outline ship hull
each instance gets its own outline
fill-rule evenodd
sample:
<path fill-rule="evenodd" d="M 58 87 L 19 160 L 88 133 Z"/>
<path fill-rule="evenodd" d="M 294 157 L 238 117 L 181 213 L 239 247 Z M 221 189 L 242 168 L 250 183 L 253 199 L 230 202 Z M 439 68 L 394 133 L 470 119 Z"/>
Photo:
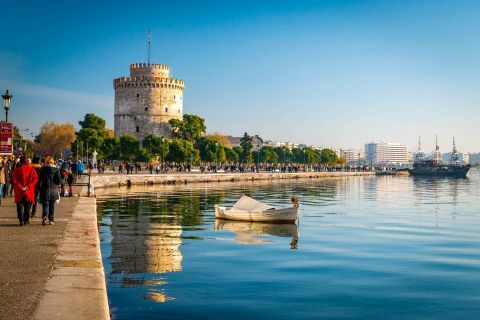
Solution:
<path fill-rule="evenodd" d="M 469 166 L 464 166 L 460 167 L 448 167 L 418 168 L 408 169 L 410 175 L 415 176 L 441 177 L 457 177 L 461 178 L 466 176 L 470 168 Z"/>

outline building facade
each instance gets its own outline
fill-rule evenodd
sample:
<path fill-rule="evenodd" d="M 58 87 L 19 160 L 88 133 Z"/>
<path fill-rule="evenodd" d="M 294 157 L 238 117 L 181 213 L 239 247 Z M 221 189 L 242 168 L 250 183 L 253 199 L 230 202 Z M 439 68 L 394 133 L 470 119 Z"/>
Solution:
<path fill-rule="evenodd" d="M 171 129 L 168 121 L 172 119 L 183 119 L 183 103 L 184 81 L 170 77 L 170 69 L 167 65 L 159 64 L 136 63 L 130 65 L 130 76 L 118 78 L 114 80 L 115 99 L 114 106 L 114 128 L 115 136 L 126 135 L 132 135 L 136 137 L 141 141 L 150 134 L 161 136 L 171 136 Z"/>
<path fill-rule="evenodd" d="M 373 142 L 365 144 L 365 154 L 364 158 L 367 165 L 403 165 L 409 163 L 409 154 L 407 150 L 407 146 L 403 144 L 395 143 L 390 143 L 380 142 L 378 143 Z"/>

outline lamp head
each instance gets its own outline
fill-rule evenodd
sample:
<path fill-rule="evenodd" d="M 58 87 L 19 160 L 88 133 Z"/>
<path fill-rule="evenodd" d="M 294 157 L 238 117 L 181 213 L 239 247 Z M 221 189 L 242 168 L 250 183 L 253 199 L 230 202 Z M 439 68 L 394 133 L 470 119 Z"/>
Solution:
<path fill-rule="evenodd" d="M 11 103 L 11 98 L 14 97 L 10 94 L 8 88 L 5 93 L 5 94 L 2 95 L 5 110 L 9 110 Z"/>

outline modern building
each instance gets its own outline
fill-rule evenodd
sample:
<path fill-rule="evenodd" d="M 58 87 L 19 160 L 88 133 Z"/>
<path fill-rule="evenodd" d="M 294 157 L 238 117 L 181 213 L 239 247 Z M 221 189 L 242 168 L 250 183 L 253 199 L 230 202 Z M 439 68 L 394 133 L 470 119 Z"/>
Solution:
<path fill-rule="evenodd" d="M 334 149 L 335 154 L 336 153 L 337 157 L 341 157 L 346 159 L 346 163 L 349 165 L 360 165 L 364 164 L 364 151 L 365 150 L 349 148 L 351 149 Z"/>
<path fill-rule="evenodd" d="M 458 163 L 462 165 L 469 164 L 470 162 L 470 157 L 468 153 L 463 153 L 457 152 L 457 159 Z M 442 156 L 442 161 L 446 163 L 453 162 L 454 162 L 453 155 L 452 151 L 447 153 L 443 153 Z"/>
<path fill-rule="evenodd" d="M 130 76 L 118 78 L 114 80 L 115 99 L 114 106 L 114 128 L 115 136 L 124 135 L 132 135 L 137 137 L 141 141 L 148 135 L 153 134 L 159 136 L 168 136 L 172 133 L 169 123 L 169 119 L 183 119 L 183 103 L 184 81 L 170 77 L 170 70 L 169 66 L 161 64 L 140 63 L 130 64 Z"/>
<path fill-rule="evenodd" d="M 365 162 L 369 165 L 404 165 L 409 163 L 409 154 L 407 150 L 407 146 L 403 144 L 396 143 L 378 142 L 373 142 L 365 144 Z"/>

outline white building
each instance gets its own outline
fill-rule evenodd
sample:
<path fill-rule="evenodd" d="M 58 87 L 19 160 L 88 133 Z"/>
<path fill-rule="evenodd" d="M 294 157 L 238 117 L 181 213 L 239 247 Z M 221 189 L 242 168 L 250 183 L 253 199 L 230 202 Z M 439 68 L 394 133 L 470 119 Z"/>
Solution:
<path fill-rule="evenodd" d="M 351 149 L 334 149 L 334 151 L 338 157 L 341 157 L 346 159 L 346 163 L 350 165 L 360 165 L 364 163 L 364 151 L 365 150 L 349 148 Z"/>
<path fill-rule="evenodd" d="M 397 143 L 376 142 L 373 142 L 365 144 L 365 162 L 369 165 L 401 165 L 409 163 L 409 156 L 406 145 Z"/>
<path fill-rule="evenodd" d="M 457 152 L 457 154 L 458 160 L 461 165 L 468 164 L 470 163 L 469 154 L 467 153 L 463 153 Z M 453 162 L 452 153 L 453 152 L 449 152 L 447 153 L 443 153 L 442 156 L 442 161 L 447 163 L 452 162 Z"/>

